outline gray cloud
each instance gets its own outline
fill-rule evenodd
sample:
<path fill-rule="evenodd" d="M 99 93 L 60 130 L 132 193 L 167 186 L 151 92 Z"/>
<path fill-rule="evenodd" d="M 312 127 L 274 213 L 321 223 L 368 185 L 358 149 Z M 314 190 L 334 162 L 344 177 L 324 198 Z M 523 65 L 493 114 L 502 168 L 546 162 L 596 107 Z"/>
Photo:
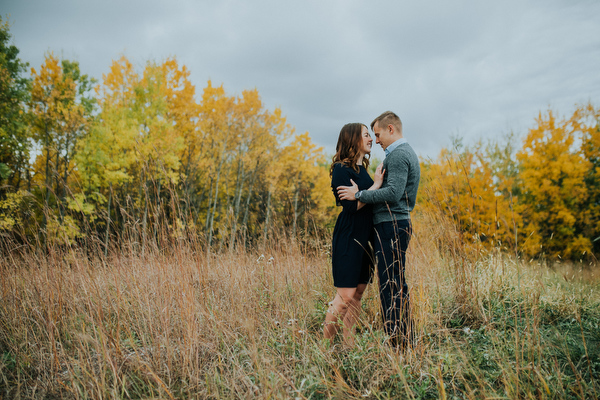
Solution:
<path fill-rule="evenodd" d="M 534 1 L 479 2 L 475 0 L 406 2 L 376 0 L 368 3 L 355 0 L 289 2 L 267 1 L 175 1 L 84 2 L 78 1 L 8 0 L 3 7 L 4 16 L 9 13 L 14 41 L 21 51 L 21 58 L 38 69 L 46 51 L 79 61 L 83 71 L 98 78 L 108 71 L 111 61 L 124 54 L 141 70 L 147 60 L 161 60 L 173 55 L 191 71 L 191 78 L 200 92 L 210 78 L 216 86 L 222 83 L 229 94 L 239 94 L 242 90 L 257 88 L 268 108 L 279 107 L 299 132 L 309 131 L 314 141 L 332 152 L 342 124 L 352 121 L 368 123 L 382 111 L 392 109 L 403 118 L 406 136 L 420 155 L 435 157 L 441 148 L 450 145 L 450 135 L 463 135 L 467 143 L 513 131 L 524 135 L 539 112 L 551 107 L 563 114 L 571 113 L 575 104 L 588 101 L 600 103 L 600 26 L 595 17 L 600 14 L 600 2 Z M 380 157 L 384 154 L 377 148 L 374 153 Z"/>

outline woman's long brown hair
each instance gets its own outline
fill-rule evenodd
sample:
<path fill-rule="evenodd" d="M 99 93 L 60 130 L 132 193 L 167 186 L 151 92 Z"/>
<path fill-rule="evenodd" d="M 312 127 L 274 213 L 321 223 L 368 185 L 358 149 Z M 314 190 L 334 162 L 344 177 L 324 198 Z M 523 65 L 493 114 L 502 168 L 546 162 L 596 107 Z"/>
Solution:
<path fill-rule="evenodd" d="M 336 147 L 336 153 L 333 158 L 330 168 L 330 177 L 332 174 L 335 164 L 340 163 L 350 167 L 358 173 L 359 169 L 356 163 L 360 156 L 360 149 L 362 145 L 362 126 L 366 127 L 366 125 L 359 123 L 348 123 L 341 128 Z M 369 165 L 370 154 L 366 154 L 363 158 L 362 165 L 367 169 Z"/>

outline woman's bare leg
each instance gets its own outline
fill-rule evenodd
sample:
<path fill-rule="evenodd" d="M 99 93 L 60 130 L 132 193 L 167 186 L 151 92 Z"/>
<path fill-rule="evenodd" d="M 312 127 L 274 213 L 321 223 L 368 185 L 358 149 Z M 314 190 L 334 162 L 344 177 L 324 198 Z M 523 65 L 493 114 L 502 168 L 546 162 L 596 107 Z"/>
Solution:
<path fill-rule="evenodd" d="M 338 321 L 343 321 L 348 310 L 348 306 L 352 301 L 355 295 L 357 288 L 337 288 L 337 293 L 328 310 L 325 320 L 323 335 L 324 333 L 324 338 L 329 339 L 333 338 L 339 329 L 339 325 Z"/>
<path fill-rule="evenodd" d="M 356 289 L 354 294 L 348 305 L 347 311 L 344 317 L 343 322 L 343 333 L 344 341 L 348 344 L 352 343 L 355 332 L 356 324 L 360 311 L 360 305 L 363 294 L 366 289 L 367 285 L 365 284 L 359 284 Z"/>

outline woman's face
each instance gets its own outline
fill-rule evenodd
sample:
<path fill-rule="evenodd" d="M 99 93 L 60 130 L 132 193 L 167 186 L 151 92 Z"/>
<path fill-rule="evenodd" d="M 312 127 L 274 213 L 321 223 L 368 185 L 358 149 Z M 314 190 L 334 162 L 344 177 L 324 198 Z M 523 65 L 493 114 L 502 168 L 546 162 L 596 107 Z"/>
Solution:
<path fill-rule="evenodd" d="M 361 135 L 362 139 L 361 144 L 361 148 L 360 150 L 363 155 L 370 154 L 373 140 L 372 139 L 367 128 L 364 126 L 362 126 Z"/>

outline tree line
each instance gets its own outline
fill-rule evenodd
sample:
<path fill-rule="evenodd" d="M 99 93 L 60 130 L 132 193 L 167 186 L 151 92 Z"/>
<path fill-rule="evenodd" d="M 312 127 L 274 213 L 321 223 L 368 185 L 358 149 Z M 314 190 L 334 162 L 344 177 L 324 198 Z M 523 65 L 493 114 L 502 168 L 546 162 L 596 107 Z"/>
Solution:
<path fill-rule="evenodd" d="M 297 134 L 280 109 L 267 110 L 256 89 L 244 91 L 234 96 L 209 81 L 199 94 L 189 79 L 189 71 L 174 58 L 161 62 L 150 61 L 138 72 L 126 57 L 115 60 L 99 82 L 80 71 L 79 63 L 47 54 L 41 67 L 29 69 L 18 57 L 19 50 L 11 44 L 8 22 L 0 20 L 0 235 L 13 241 L 39 246 L 70 245 L 91 240 L 105 250 L 120 243 L 143 243 L 194 237 L 211 247 L 228 248 L 284 237 L 313 242 L 328 238 L 337 213 L 327 170 L 331 157 L 313 143 L 307 133 Z M 422 179 L 415 216 L 431 212 L 454 225 L 463 245 L 478 249 L 502 249 L 520 256 L 594 260 L 600 249 L 600 108 L 586 104 L 577 106 L 572 116 L 560 118 L 552 111 L 540 113 L 534 125 L 522 139 L 514 135 L 466 146 L 458 138 L 435 159 L 422 159 Z"/>
<path fill-rule="evenodd" d="M 512 133 L 503 138 L 480 142 L 467 147 L 458 138 L 450 149 L 443 149 L 436 159 L 423 162 L 424 182 L 421 198 L 424 209 L 442 213 L 457 224 L 464 244 L 473 246 L 500 248 L 524 257 L 541 257 L 554 260 L 562 259 L 596 261 L 595 255 L 600 252 L 600 110 L 590 103 L 578 105 L 571 116 L 559 117 L 551 110 L 539 114 L 534 125 L 522 140 Z"/>
<path fill-rule="evenodd" d="M 208 246 L 236 246 L 282 234 L 294 237 L 322 237 L 335 210 L 325 193 L 330 192 L 326 161 L 323 151 L 313 143 L 307 133 L 297 134 L 279 109 L 267 110 L 256 89 L 243 91 L 239 96 L 228 95 L 222 86 L 213 86 L 210 81 L 197 97 L 195 87 L 189 80 L 189 71 L 173 58 L 160 63 L 148 62 L 141 73 L 136 70 L 126 57 L 115 60 L 99 82 L 82 73 L 77 62 L 59 59 L 50 52 L 39 68 L 31 68 L 30 77 L 25 77 L 27 65 L 18 59 L 18 49 L 9 44 L 8 24 L 2 24 L 2 100 L 0 179 L 0 230 L 6 234 L 39 244 L 71 244 L 93 236 L 106 247 L 125 238 L 141 243 L 152 240 L 200 235 Z"/>

